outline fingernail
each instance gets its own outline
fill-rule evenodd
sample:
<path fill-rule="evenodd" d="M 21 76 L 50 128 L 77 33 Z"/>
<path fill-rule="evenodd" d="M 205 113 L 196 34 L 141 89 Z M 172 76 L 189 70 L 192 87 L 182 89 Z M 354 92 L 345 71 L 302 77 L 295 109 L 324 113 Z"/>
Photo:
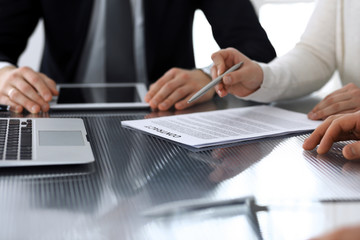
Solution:
<path fill-rule="evenodd" d="M 211 76 L 214 77 L 216 70 L 213 68 L 211 68 Z"/>
<path fill-rule="evenodd" d="M 150 102 L 150 104 L 151 106 L 156 108 L 158 105 L 157 101 L 153 100 Z"/>
<path fill-rule="evenodd" d="M 42 107 L 42 108 L 43 111 L 47 111 L 49 107 L 48 108 L 49 105 L 48 104 L 44 104 Z"/>
<path fill-rule="evenodd" d="M 45 94 L 44 99 L 45 101 L 49 101 L 52 100 L 52 95 L 48 94 Z"/>
<path fill-rule="evenodd" d="M 350 156 L 350 157 L 354 157 L 356 155 L 356 151 L 355 150 L 352 146 L 348 146 L 348 150 L 347 151 Z"/>
<path fill-rule="evenodd" d="M 311 112 L 308 114 L 308 118 L 313 119 L 317 119 L 317 114 L 312 112 Z"/>
<path fill-rule="evenodd" d="M 183 109 L 184 108 L 184 104 L 182 103 L 178 103 L 175 105 L 176 109 Z"/>
<path fill-rule="evenodd" d="M 350 145 L 350 149 L 353 157 L 354 156 L 357 154 L 355 148 L 351 146 Z"/>
<path fill-rule="evenodd" d="M 145 97 L 145 101 L 148 102 L 152 99 L 150 98 L 152 98 L 150 94 L 146 94 Z"/>
<path fill-rule="evenodd" d="M 231 85 L 231 78 L 229 76 L 225 76 L 227 77 L 223 77 L 225 78 L 223 79 L 225 84 L 229 85 L 230 83 Z"/>
<path fill-rule="evenodd" d="M 18 113 L 22 112 L 22 107 L 20 106 L 16 106 L 15 108 L 15 112 Z"/>
<path fill-rule="evenodd" d="M 306 138 L 303 143 L 302 147 L 306 150 L 310 150 L 308 146 L 307 147 L 308 143 L 308 138 Z"/>
<path fill-rule="evenodd" d="M 169 106 L 165 103 L 161 103 L 159 106 L 159 107 L 164 109 L 168 107 Z"/>
<path fill-rule="evenodd" d="M 35 106 L 32 106 L 31 111 L 33 113 L 37 113 L 39 111 L 39 107 L 37 105 L 33 105 Z"/>

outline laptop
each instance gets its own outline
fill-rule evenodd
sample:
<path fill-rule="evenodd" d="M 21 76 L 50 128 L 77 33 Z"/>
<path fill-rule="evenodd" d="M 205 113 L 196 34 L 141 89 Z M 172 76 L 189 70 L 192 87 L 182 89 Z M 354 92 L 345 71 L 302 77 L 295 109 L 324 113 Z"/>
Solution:
<path fill-rule="evenodd" d="M 61 165 L 84 164 L 93 162 L 94 158 L 90 144 L 87 138 L 87 133 L 82 119 L 66 118 L 0 118 L 0 167 L 27 166 L 54 165 Z"/>

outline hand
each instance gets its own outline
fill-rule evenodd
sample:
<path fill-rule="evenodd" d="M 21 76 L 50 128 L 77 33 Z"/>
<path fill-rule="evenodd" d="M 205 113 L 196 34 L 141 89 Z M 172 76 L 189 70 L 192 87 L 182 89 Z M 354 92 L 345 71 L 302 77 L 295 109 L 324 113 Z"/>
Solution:
<path fill-rule="evenodd" d="M 213 54 L 212 57 L 214 64 L 211 71 L 212 73 L 212 78 L 214 79 L 223 73 L 228 69 L 234 65 L 242 61 L 244 62 L 243 66 L 239 69 L 231 73 L 225 75 L 222 82 L 218 84 L 215 88 L 216 91 L 220 97 L 224 97 L 229 93 L 239 97 L 244 97 L 254 92 L 259 89 L 263 81 L 263 72 L 260 66 L 235 49 L 231 48 L 226 48 L 228 49 L 221 50 Z"/>
<path fill-rule="evenodd" d="M 206 103 L 196 105 L 191 108 L 189 108 L 181 110 L 172 109 L 167 111 L 152 111 L 144 117 L 145 119 L 161 117 L 168 116 L 179 115 L 192 113 L 197 112 L 203 112 L 217 110 L 218 108 L 214 101 L 207 101 L 209 102 L 204 102 Z"/>
<path fill-rule="evenodd" d="M 196 102 L 188 104 L 187 102 L 193 94 L 194 94 L 204 86 L 211 81 L 210 77 L 200 70 L 187 70 L 176 68 L 172 68 L 153 84 L 151 85 L 149 90 L 145 97 L 145 101 L 149 103 L 152 109 L 158 109 L 162 111 L 168 110 L 170 107 L 174 106 L 178 110 L 182 110 L 187 108 L 197 103 L 207 101 L 211 99 L 216 92 L 213 90 L 208 91 L 205 95 L 200 98 Z"/>
<path fill-rule="evenodd" d="M 10 110 L 18 113 L 22 112 L 25 107 L 30 113 L 37 113 L 41 111 L 46 112 L 49 110 L 49 106 L 48 102 L 52 100 L 52 95 L 58 95 L 55 82 L 42 73 L 38 73 L 27 67 L 18 68 L 11 66 L 0 69 L 0 104 L 10 105 Z"/>
<path fill-rule="evenodd" d="M 356 225 L 358 226 L 344 227 L 343 227 L 334 231 L 316 238 L 310 239 L 313 240 L 358 240 L 360 235 L 360 225 Z"/>
<path fill-rule="evenodd" d="M 335 91 L 327 96 L 311 110 L 308 114 L 309 119 L 316 120 L 325 119 L 329 116 L 335 114 L 357 112 L 356 111 L 360 110 L 360 88 L 351 83 L 336 91 Z"/>
<path fill-rule="evenodd" d="M 319 144 L 317 151 L 319 154 L 323 154 L 329 151 L 333 143 L 337 141 L 350 140 L 360 140 L 360 110 L 359 112 L 347 114 L 339 115 L 334 115 L 329 117 L 319 126 L 315 130 L 310 136 L 309 138 L 304 141 L 303 148 L 306 150 L 310 150 L 315 148 Z M 345 158 L 351 160 L 356 159 L 360 159 L 360 141 L 354 143 L 348 144 L 343 148 L 342 152 Z"/>

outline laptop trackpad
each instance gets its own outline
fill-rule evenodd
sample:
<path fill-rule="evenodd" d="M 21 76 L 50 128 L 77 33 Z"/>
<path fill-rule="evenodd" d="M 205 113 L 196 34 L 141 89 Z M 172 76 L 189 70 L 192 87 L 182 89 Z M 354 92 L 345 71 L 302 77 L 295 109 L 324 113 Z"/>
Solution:
<path fill-rule="evenodd" d="M 39 131 L 39 145 L 42 146 L 83 146 L 84 144 L 83 136 L 81 131 Z"/>

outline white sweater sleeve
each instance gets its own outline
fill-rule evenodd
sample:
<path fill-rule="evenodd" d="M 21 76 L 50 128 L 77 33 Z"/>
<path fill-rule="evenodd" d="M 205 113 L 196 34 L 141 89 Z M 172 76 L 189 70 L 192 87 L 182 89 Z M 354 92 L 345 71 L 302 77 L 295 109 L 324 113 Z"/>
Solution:
<path fill-rule="evenodd" d="M 268 102 L 299 97 L 309 94 L 319 89 L 329 80 L 336 68 L 336 51 L 335 47 L 336 41 L 336 28 L 337 0 L 319 0 L 313 14 L 299 43 L 289 52 L 285 55 L 274 60 L 268 64 L 260 64 L 264 73 L 264 80 L 259 90 L 248 96 L 243 99 L 261 102 Z"/>

